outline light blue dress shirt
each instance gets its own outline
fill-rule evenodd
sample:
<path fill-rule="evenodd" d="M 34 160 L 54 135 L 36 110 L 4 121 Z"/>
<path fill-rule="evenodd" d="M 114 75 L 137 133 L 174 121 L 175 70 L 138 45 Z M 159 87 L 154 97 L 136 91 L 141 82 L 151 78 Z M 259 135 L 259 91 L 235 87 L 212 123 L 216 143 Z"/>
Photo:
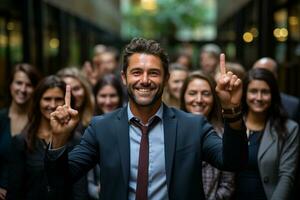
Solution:
<path fill-rule="evenodd" d="M 155 115 L 161 119 L 159 123 L 152 128 L 149 133 L 149 165 L 148 172 L 149 176 L 148 181 L 148 200 L 168 200 L 167 182 L 166 178 L 165 161 L 164 135 L 163 123 L 163 103 Z M 137 177 L 138 168 L 139 154 L 140 142 L 142 133 L 141 133 L 140 129 L 130 124 L 129 130 L 130 144 L 130 169 L 129 192 L 128 200 L 135 200 L 136 193 Z M 139 119 L 133 115 L 128 104 L 128 117 L 129 121 L 133 118 Z M 146 124 L 147 126 L 154 116 L 149 119 L 149 122 Z"/>

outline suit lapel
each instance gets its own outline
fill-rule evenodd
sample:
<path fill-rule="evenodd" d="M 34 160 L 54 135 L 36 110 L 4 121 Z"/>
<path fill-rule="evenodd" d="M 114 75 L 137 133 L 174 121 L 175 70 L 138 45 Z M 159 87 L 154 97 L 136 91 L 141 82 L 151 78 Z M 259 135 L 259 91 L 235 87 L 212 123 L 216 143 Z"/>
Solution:
<path fill-rule="evenodd" d="M 118 114 L 116 119 L 116 123 L 115 125 L 116 129 L 116 133 L 118 142 L 118 146 L 121 159 L 123 176 L 125 184 L 127 185 L 129 180 L 129 176 L 130 158 L 130 153 L 129 130 L 128 119 L 127 110 L 127 106 L 123 108 L 122 108 Z"/>
<path fill-rule="evenodd" d="M 170 186 L 171 177 L 172 173 L 173 163 L 175 148 L 177 133 L 177 120 L 174 113 L 171 109 L 164 105 L 163 119 L 164 133 L 165 153 L 165 158 L 166 172 L 167 184 L 169 188 Z"/>
<path fill-rule="evenodd" d="M 272 133 L 271 128 L 269 122 L 267 124 L 261 140 L 261 143 L 259 147 L 258 155 L 258 159 L 261 160 L 264 155 L 271 146 L 275 141 L 275 140 L 274 136 L 275 137 Z"/>

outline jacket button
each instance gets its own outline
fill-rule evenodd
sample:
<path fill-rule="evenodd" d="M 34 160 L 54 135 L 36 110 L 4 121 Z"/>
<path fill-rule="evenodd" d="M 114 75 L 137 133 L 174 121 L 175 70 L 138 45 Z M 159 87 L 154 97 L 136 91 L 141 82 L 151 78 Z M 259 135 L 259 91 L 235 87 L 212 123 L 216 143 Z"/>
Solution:
<path fill-rule="evenodd" d="M 263 181 L 264 183 L 268 183 L 269 181 L 269 177 L 267 176 L 265 177 L 264 177 Z"/>

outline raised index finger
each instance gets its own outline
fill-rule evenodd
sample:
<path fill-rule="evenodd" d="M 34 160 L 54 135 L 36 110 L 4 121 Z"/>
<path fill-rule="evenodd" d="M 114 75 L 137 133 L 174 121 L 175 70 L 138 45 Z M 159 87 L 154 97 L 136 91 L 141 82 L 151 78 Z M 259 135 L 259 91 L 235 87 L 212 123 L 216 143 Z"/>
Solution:
<path fill-rule="evenodd" d="M 220 55 L 220 70 L 221 74 L 226 74 L 225 59 L 225 54 L 223 53 L 221 54 Z"/>
<path fill-rule="evenodd" d="M 66 85 L 65 101 L 65 105 L 69 107 L 70 107 L 71 103 L 71 89 L 70 85 Z"/>

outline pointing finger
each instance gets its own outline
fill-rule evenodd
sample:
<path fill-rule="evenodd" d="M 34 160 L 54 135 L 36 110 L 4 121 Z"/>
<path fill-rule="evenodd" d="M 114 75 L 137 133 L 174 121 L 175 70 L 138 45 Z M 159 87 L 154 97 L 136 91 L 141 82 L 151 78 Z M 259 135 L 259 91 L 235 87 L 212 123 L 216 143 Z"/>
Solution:
<path fill-rule="evenodd" d="M 65 101 L 65 105 L 68 107 L 70 107 L 71 103 L 71 89 L 70 85 L 66 85 Z"/>
<path fill-rule="evenodd" d="M 220 55 L 220 71 L 222 75 L 225 74 L 226 74 L 225 59 L 225 54 L 223 53 L 221 54 Z"/>

